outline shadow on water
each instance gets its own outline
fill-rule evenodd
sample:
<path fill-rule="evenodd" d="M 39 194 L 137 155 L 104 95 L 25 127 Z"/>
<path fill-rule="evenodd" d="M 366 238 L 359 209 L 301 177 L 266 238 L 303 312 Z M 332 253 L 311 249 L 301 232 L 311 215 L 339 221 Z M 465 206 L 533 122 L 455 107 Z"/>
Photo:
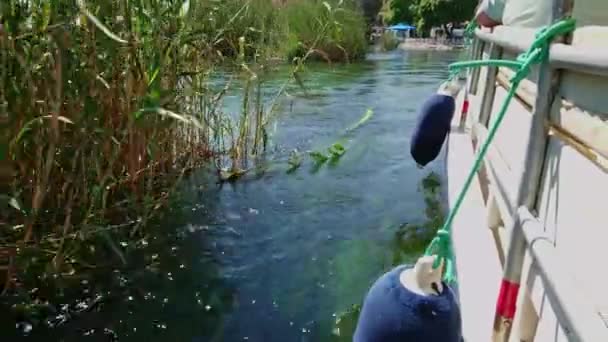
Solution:
<path fill-rule="evenodd" d="M 349 341 L 356 321 L 357 308 L 370 285 L 381 274 L 397 264 L 413 262 L 442 219 L 437 180 L 443 176 L 443 156 L 426 170 L 419 170 L 409 156 L 409 137 L 416 121 L 416 109 L 424 99 L 435 91 L 447 74 L 447 65 L 459 58 L 456 53 L 395 52 L 385 54 L 371 54 L 366 62 L 344 66 L 310 65 L 304 79 L 310 91 L 307 97 L 296 88 L 290 89 L 290 106 L 286 106 L 271 132 L 271 165 L 263 172 L 252 173 L 235 183 L 218 186 L 202 169 L 183 183 L 177 200 L 151 230 L 156 232 L 129 253 L 129 266 L 93 270 L 79 285 L 41 295 L 41 302 L 64 303 L 68 305 L 63 312 L 61 305 L 43 309 L 57 311 L 54 316 L 68 315 L 66 322 L 53 329 L 37 327 L 25 338 L 10 336 L 8 340 L 45 341 L 116 340 L 125 341 Z M 294 148 L 301 152 L 325 150 L 338 140 L 343 141 L 346 152 L 337 162 L 315 166 L 308 157 L 303 159 L 301 166 L 288 173 L 288 161 Z M 79 315 L 70 315 L 78 309 L 78 300 L 99 296 L 104 297 Z M 369 108 L 374 112 L 373 118 L 346 136 L 344 130 L 357 122 Z M 14 320 L 0 319 L 3 335 L 14 330 Z M 434 170 L 435 176 L 427 177 Z"/>
<path fill-rule="evenodd" d="M 174 202 L 163 217 L 154 223 L 149 235 L 130 245 L 120 241 L 121 249 L 129 262 L 125 265 L 113 261 L 102 262 L 85 274 L 72 277 L 68 275 L 53 281 L 39 281 L 42 286 L 33 290 L 32 297 L 38 298 L 35 305 L 24 306 L 18 302 L 19 297 L 9 298 L 3 302 L 2 312 L 12 311 L 17 321 L 0 320 L 3 340 L 14 341 L 22 340 L 27 341 L 116 341 L 120 340 L 145 341 L 183 340 L 195 337 L 201 341 L 221 341 L 223 332 L 223 314 L 235 308 L 236 290 L 221 274 L 221 262 L 215 245 L 217 240 L 234 233 L 225 229 L 216 229 L 214 225 L 223 226 L 214 215 L 216 200 L 212 192 L 203 194 L 199 189 L 201 183 L 208 182 L 207 178 L 193 177 L 181 186 L 179 199 Z"/>

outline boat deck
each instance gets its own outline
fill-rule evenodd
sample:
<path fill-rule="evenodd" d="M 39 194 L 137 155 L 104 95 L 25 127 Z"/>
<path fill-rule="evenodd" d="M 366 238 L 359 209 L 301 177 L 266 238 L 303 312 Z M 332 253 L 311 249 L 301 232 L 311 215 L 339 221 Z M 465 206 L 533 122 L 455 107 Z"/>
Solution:
<path fill-rule="evenodd" d="M 455 218 L 452 228 L 454 252 L 456 256 L 457 282 L 463 320 L 463 332 L 466 342 L 492 341 L 492 330 L 496 301 L 502 276 L 502 269 L 495 244 L 492 232 L 487 226 L 484 200 L 479 182 L 476 178 L 466 196 L 459 213 Z M 475 158 L 471 137 L 468 133 L 458 131 L 456 122 L 448 140 L 447 169 L 448 185 L 447 183 L 448 201 L 451 207 L 459 194 Z"/>

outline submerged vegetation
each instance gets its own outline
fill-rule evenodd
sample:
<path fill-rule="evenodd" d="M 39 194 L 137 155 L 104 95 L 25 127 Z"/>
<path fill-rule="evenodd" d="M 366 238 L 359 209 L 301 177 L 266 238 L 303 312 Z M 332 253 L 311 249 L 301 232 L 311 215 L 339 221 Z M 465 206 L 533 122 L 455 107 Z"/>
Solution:
<path fill-rule="evenodd" d="M 419 257 L 424 251 L 424 250 L 442 226 L 445 218 L 441 200 L 441 180 L 439 175 L 434 172 L 430 172 L 421 182 L 421 190 L 424 196 L 425 204 L 425 211 L 426 221 L 420 224 L 414 223 L 408 223 L 401 226 L 395 234 L 396 249 L 394 249 L 393 264 L 396 265 L 416 261 L 411 259 L 412 256 Z"/>
<path fill-rule="evenodd" d="M 354 3 L 347 1 L 296 0 L 281 4 L 268 0 L 135 1 L 77 0 L 7 0 L 0 3 L 0 117 L 6 130 L 3 134 L 9 144 L 2 149 L 3 184 L 0 243 L 0 291 L 32 296 L 21 279 L 29 272 L 42 279 L 75 277 L 82 269 L 94 269 L 109 260 L 127 263 L 120 241 L 134 241 L 146 235 L 145 225 L 169 199 L 173 189 L 187 171 L 211 161 L 218 173 L 233 175 L 247 171 L 249 159 L 264 155 L 269 137 L 267 128 L 276 117 L 284 92 L 292 81 L 298 81 L 306 59 L 317 58 L 332 61 L 347 61 L 362 57 L 366 49 L 364 20 Z M 279 59 L 292 64 L 291 77 L 270 96 L 264 87 Z M 237 112 L 230 112 L 222 105 L 226 94 L 238 92 L 242 104 Z"/>
<path fill-rule="evenodd" d="M 443 224 L 444 218 L 444 211 L 441 201 L 441 187 L 442 185 L 440 176 L 434 172 L 430 172 L 420 181 L 420 189 L 424 196 L 425 202 L 425 213 L 426 219 L 422 224 L 411 223 L 403 224 L 395 231 L 394 240 L 394 245 L 392 249 L 392 258 L 390 266 L 396 266 L 404 264 L 414 264 L 417 258 L 421 256 L 426 248 Z M 336 315 L 332 333 L 332 341 L 352 341 L 357 323 L 361 310 L 361 304 L 357 303 Z"/>

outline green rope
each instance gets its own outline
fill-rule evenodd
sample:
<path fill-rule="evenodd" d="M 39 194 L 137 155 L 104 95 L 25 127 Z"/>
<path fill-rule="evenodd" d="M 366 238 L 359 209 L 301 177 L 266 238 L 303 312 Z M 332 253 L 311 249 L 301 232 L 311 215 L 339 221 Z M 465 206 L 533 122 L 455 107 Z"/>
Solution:
<path fill-rule="evenodd" d="M 467 47 L 471 45 L 472 39 L 474 36 L 475 29 L 479 26 L 478 25 L 475 19 L 472 19 L 467 25 L 464 30 L 464 35 L 465 39 L 464 42 L 465 47 Z M 452 69 L 447 79 L 448 82 L 450 82 L 459 75 L 460 71 L 460 69 Z"/>
<path fill-rule="evenodd" d="M 473 37 L 475 31 L 478 27 L 478 24 L 476 20 L 474 19 L 472 19 L 467 25 L 465 28 L 464 33 L 465 36 L 468 37 Z"/>
<path fill-rule="evenodd" d="M 443 262 L 445 266 L 444 279 L 447 283 L 455 282 L 454 265 L 454 257 L 451 242 L 451 229 L 454 219 L 462 204 L 465 196 L 478 170 L 497 131 L 503 120 L 512 99 L 521 81 L 529 74 L 531 65 L 546 61 L 551 41 L 557 36 L 567 34 L 575 29 L 575 19 L 568 18 L 560 21 L 553 25 L 542 29 L 536 35 L 535 40 L 527 51 L 518 56 L 515 61 L 499 60 L 477 60 L 453 63 L 448 68 L 453 74 L 458 73 L 461 69 L 485 66 L 503 66 L 513 68 L 516 72 L 511 81 L 511 86 L 507 96 L 503 102 L 495 121 L 490 127 L 487 138 L 482 145 L 478 154 L 453 207 L 450 212 L 443 226 L 438 232 L 425 251 L 425 256 L 437 255 L 434 266 L 436 269 Z"/>
<path fill-rule="evenodd" d="M 470 46 L 472 41 L 474 37 L 475 30 L 478 28 L 478 24 L 476 20 L 472 19 L 467 25 L 464 30 L 465 44 L 466 46 Z"/>

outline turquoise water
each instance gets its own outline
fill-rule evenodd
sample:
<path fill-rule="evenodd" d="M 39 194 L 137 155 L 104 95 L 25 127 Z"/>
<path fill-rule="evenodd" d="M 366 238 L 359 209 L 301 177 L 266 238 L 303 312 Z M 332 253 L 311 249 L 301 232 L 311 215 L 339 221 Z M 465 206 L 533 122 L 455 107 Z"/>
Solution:
<path fill-rule="evenodd" d="M 182 184 L 178 200 L 157 225 L 162 234 L 140 242 L 147 247 L 133 258 L 132 266 L 97 274 L 64 298 L 102 296 L 106 299 L 82 314 L 76 315 L 54 329 L 33 329 L 26 338 L 13 336 L 8 340 L 125 341 L 348 341 L 348 331 L 334 332 L 336 318 L 354 304 L 359 304 L 371 283 L 397 261 L 407 262 L 416 255 L 396 257 L 395 234 L 400 224 L 425 221 L 425 202 L 420 190 L 420 180 L 432 170 L 442 174 L 442 157 L 424 170 L 418 169 L 409 154 L 409 138 L 415 123 L 417 108 L 438 86 L 447 75 L 447 65 L 459 57 L 453 52 L 400 52 L 369 55 L 366 61 L 350 65 L 315 65 L 310 67 L 306 76 L 309 95 L 293 92 L 271 132 L 270 157 L 274 165 L 266 172 L 249 175 L 234 184 L 218 185 L 205 169 L 196 171 Z M 285 173 L 289 153 L 294 149 L 301 151 L 324 149 L 341 138 L 348 152 L 337 163 L 315 168 L 308 159 L 294 173 Z M 353 132 L 344 135 L 344 130 L 355 123 L 369 108 L 375 113 L 370 120 Z"/>

